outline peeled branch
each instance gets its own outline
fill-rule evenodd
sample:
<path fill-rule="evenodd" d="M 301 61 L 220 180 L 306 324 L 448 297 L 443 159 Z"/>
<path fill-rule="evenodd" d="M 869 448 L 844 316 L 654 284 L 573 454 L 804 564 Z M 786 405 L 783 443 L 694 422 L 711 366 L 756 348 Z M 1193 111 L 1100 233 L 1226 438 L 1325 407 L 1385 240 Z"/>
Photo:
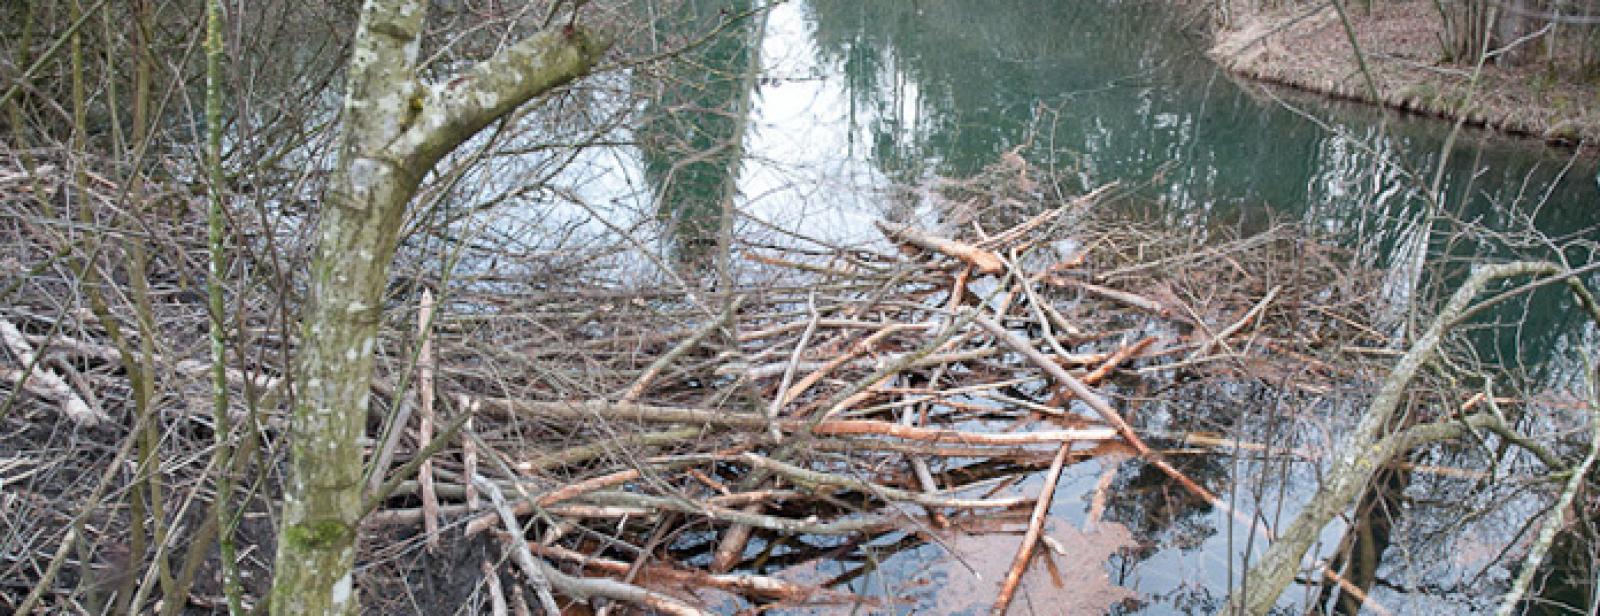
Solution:
<path fill-rule="evenodd" d="M 965 243 L 933 235 L 923 230 L 907 225 L 882 221 L 877 221 L 877 227 L 889 239 L 901 244 L 944 254 L 970 264 L 982 274 L 997 275 L 1003 272 L 1005 267 L 999 256 L 993 252 Z"/>
<path fill-rule="evenodd" d="M 51 369 L 37 364 L 37 357 L 23 334 L 10 322 L 0 319 L 0 338 L 23 366 L 24 370 L 13 370 L 0 367 L 0 376 L 60 404 L 63 414 L 72 421 L 81 425 L 95 425 L 102 421 L 109 421 L 109 417 L 102 410 L 92 407 L 76 392 L 72 389 L 62 377 Z M 30 374 L 27 370 L 27 366 L 35 366 Z"/>

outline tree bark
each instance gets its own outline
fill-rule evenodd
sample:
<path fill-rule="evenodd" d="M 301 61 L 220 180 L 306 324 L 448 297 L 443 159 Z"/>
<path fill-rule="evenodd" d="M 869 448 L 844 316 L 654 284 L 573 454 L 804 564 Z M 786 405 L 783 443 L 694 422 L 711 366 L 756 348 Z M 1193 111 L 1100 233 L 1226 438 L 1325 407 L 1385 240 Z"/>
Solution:
<path fill-rule="evenodd" d="M 1436 357 L 1438 348 L 1445 336 L 1467 313 L 1470 302 L 1493 280 L 1522 275 L 1555 275 L 1560 269 L 1552 264 L 1532 262 L 1515 262 L 1488 266 L 1475 272 L 1452 296 L 1427 330 L 1393 368 L 1358 424 L 1336 451 L 1341 452 L 1334 460 L 1318 493 L 1277 537 L 1260 560 L 1247 571 L 1243 587 L 1230 595 L 1227 605 L 1220 613 L 1262 615 L 1270 611 L 1285 588 L 1299 571 L 1302 558 L 1327 524 L 1346 509 L 1368 485 L 1374 473 L 1396 455 L 1410 447 L 1412 440 L 1405 438 L 1384 438 L 1411 382 L 1419 371 Z"/>
<path fill-rule="evenodd" d="M 348 71 L 348 87 L 343 108 L 344 130 L 337 165 L 325 196 L 310 280 L 310 298 L 302 316 L 302 347 L 297 366 L 297 397 L 292 419 L 290 476 L 281 518 L 271 603 L 272 614 L 355 614 L 357 610 L 352 574 L 361 504 L 362 451 L 356 441 L 364 432 L 382 294 L 404 211 L 423 177 L 437 161 L 488 124 L 535 97 L 586 73 L 610 45 L 606 38 L 575 27 L 538 32 L 440 85 L 423 84 L 414 77 L 427 4 L 426 0 L 367 0 L 362 11 Z"/>

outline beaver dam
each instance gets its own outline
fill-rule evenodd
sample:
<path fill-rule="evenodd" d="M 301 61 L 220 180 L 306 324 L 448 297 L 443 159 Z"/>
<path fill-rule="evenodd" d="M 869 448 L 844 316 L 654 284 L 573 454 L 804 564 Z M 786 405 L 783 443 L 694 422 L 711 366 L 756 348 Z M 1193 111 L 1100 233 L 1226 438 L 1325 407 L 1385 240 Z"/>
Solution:
<path fill-rule="evenodd" d="M 1078 194 L 1012 156 L 983 174 L 927 191 L 938 220 L 881 221 L 882 244 L 842 248 L 796 238 L 782 244 L 730 243 L 720 266 L 674 271 L 679 280 L 724 279 L 664 290 L 605 279 L 616 250 L 528 252 L 461 241 L 442 268 L 437 253 L 403 247 L 386 320 L 367 439 L 371 472 L 356 583 L 371 613 L 530 613 L 541 604 L 564 613 L 983 613 L 1213 612 L 1305 500 L 1405 348 L 1379 329 L 1382 273 L 1290 224 L 1243 236 L 1143 223 L 1115 184 Z M 14 608 L 31 592 L 48 611 L 97 611 L 137 605 L 204 612 L 223 606 L 215 519 L 204 514 L 215 495 L 203 297 L 190 290 L 204 273 L 204 230 L 175 195 L 150 186 L 143 216 L 112 209 L 119 187 L 92 176 L 77 181 L 46 159 L 33 173 L 0 173 L 5 219 L 4 385 L 0 519 L 4 523 L 3 602 Z M 1458 606 L 1493 604 L 1532 540 L 1514 528 L 1557 487 L 1545 474 L 1582 457 L 1584 401 L 1552 394 L 1484 395 L 1478 364 L 1452 353 L 1417 377 L 1390 429 L 1493 410 L 1501 422 L 1460 436 L 1469 444 L 1405 447 L 1358 496 L 1299 573 L 1305 599 L 1388 610 L 1367 595 L 1383 583 L 1372 551 L 1403 545 L 1419 558 L 1455 549 L 1461 566 L 1487 572 L 1487 592 L 1431 591 Z M 238 431 L 229 470 L 239 514 L 234 542 L 247 607 L 266 596 L 285 448 L 298 267 L 259 222 L 241 216 L 232 267 L 257 284 L 230 289 L 239 351 L 227 370 Z M 1546 451 L 1503 423 L 1574 435 Z M 109 206 L 69 219 L 68 195 Z M 1441 513 L 1396 525 L 1395 507 Z M 1170 549 L 1203 557 L 1172 564 Z M 1169 564 L 1129 575 L 1152 557 Z"/>

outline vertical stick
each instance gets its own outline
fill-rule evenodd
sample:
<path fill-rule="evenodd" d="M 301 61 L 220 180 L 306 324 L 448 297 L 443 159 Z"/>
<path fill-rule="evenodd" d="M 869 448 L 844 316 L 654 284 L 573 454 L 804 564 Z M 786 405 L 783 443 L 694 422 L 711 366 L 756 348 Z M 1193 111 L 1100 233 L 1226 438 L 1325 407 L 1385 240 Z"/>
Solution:
<path fill-rule="evenodd" d="M 496 570 L 487 559 L 481 561 L 481 568 L 491 602 L 491 616 L 508 616 L 508 605 Z"/>
<path fill-rule="evenodd" d="M 434 361 L 430 325 L 434 310 L 434 298 L 429 290 L 424 289 L 421 295 L 418 318 L 418 331 L 422 341 L 417 361 L 419 410 L 418 444 L 425 444 L 433 441 L 434 425 Z M 439 506 L 433 476 L 431 460 L 424 460 L 420 466 L 418 476 L 422 505 L 425 540 L 429 551 L 436 551 L 439 547 Z"/>
<path fill-rule="evenodd" d="M 464 476 L 471 477 L 476 475 L 478 470 L 478 453 L 476 441 L 466 435 L 473 433 L 473 418 L 479 407 L 478 402 L 462 393 L 459 407 L 467 416 L 464 422 L 464 434 L 462 440 Z M 470 510 L 476 511 L 480 504 L 480 496 L 476 485 L 468 481 L 465 487 L 465 498 L 467 505 Z"/>

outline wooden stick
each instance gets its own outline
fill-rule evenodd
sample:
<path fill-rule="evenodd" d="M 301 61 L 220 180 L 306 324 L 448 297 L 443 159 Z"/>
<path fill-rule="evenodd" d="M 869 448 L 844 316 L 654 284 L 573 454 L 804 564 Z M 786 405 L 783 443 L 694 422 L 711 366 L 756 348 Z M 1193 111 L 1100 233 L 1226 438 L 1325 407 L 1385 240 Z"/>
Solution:
<path fill-rule="evenodd" d="M 940 253 L 955 258 L 973 266 L 982 274 L 995 275 L 1004 272 L 1004 265 L 999 257 L 992 252 L 969 244 L 936 236 L 908 225 L 880 221 L 875 224 L 885 236 L 898 243 L 911 245 L 924 250 Z"/>
<path fill-rule="evenodd" d="M 880 435 L 922 442 L 975 445 L 1011 446 L 1029 444 L 1046 444 L 1109 440 L 1119 436 L 1115 430 L 1102 428 L 1063 430 L 1008 434 L 994 434 L 945 429 L 909 426 L 894 422 L 877 420 L 832 420 L 819 423 L 813 430 L 813 434 L 821 436 L 864 435 Z"/>
<path fill-rule="evenodd" d="M 744 302 L 744 296 L 739 296 L 734 299 L 717 319 L 704 324 L 690 336 L 681 341 L 668 352 L 655 360 L 619 397 L 624 401 L 631 402 L 641 397 L 655 378 L 668 367 L 672 365 L 684 355 L 698 346 L 713 333 L 724 328 L 738 311 Z"/>
<path fill-rule="evenodd" d="M 1095 370 L 1085 376 L 1083 382 L 1087 385 L 1097 385 L 1111 374 L 1115 368 L 1126 360 L 1139 355 L 1154 342 L 1156 338 L 1150 337 L 1141 340 L 1132 345 L 1124 346 L 1108 358 Z M 1047 403 L 1054 406 L 1064 406 L 1072 397 L 1072 392 L 1068 390 L 1059 393 Z"/>
<path fill-rule="evenodd" d="M 879 342 L 890 334 L 900 330 L 894 326 L 889 326 L 874 333 L 853 345 L 849 351 L 827 362 L 810 373 L 788 390 L 780 398 L 783 404 L 787 404 L 792 401 L 837 368 L 850 362 L 862 354 L 871 350 Z"/>
<path fill-rule="evenodd" d="M 976 315 L 973 320 L 1000 341 L 1028 359 L 1064 385 L 1076 396 L 1092 408 L 1124 438 L 1146 461 L 1166 473 L 1187 489 L 1208 502 L 1227 511 L 1237 519 L 1250 520 L 1167 462 L 1163 456 L 1149 448 L 1126 421 L 1106 402 L 1086 385 L 1030 345 L 987 317 Z"/>
<path fill-rule="evenodd" d="M 572 499 L 585 493 L 627 482 L 641 477 L 638 469 L 627 469 L 565 486 L 546 493 L 531 502 L 525 499 L 519 501 L 508 510 L 518 517 L 531 514 L 535 508 L 541 508 Z M 495 519 L 495 512 L 476 518 L 467 524 L 464 534 L 469 537 L 477 534 L 493 526 Z"/>
<path fill-rule="evenodd" d="M 797 368 L 814 333 L 821 316 L 816 307 L 814 293 L 808 299 L 808 306 L 812 316 L 806 328 L 795 345 L 775 395 L 765 411 L 769 422 L 768 432 L 774 442 L 782 441 L 782 433 L 777 424 L 779 413 L 789 400 L 798 393 L 791 394 L 790 390 Z"/>
<path fill-rule="evenodd" d="M 1031 516 L 1028 529 L 1001 587 L 1000 592 L 990 613 L 994 616 L 1003 616 L 1006 612 L 1030 560 L 1043 529 L 1060 475 L 1071 446 L 1063 444 L 1058 450 L 1045 479 Z"/>
<path fill-rule="evenodd" d="M 1153 313 L 1159 316 L 1166 317 L 1170 315 L 1170 310 L 1154 300 L 1132 293 L 1068 278 L 1060 278 L 1046 277 L 1045 282 L 1054 284 L 1077 287 L 1092 294 Z"/>
<path fill-rule="evenodd" d="M 521 585 L 513 585 L 512 590 L 511 606 L 513 616 L 532 616 L 532 612 L 526 601 Z"/>
<path fill-rule="evenodd" d="M 478 475 L 478 452 L 476 442 L 472 439 L 464 436 L 461 443 L 463 455 L 463 476 L 472 477 Z M 478 409 L 478 402 L 463 394 L 459 396 L 461 403 L 459 407 L 468 415 L 463 424 L 465 433 L 469 434 L 473 433 L 473 415 Z M 472 482 L 468 481 L 465 486 L 465 498 L 469 509 L 476 510 L 480 503 L 479 494 L 476 487 Z"/>
<path fill-rule="evenodd" d="M 1323 563 L 1321 567 L 1322 573 L 1337 584 L 1340 588 L 1355 598 L 1361 608 L 1370 609 L 1379 616 L 1392 616 L 1393 613 L 1380 603 L 1370 597 L 1370 595 L 1358 586 L 1342 576 Z"/>
<path fill-rule="evenodd" d="M 654 580 L 660 580 L 693 588 L 708 587 L 755 597 L 792 602 L 803 602 L 819 594 L 831 601 L 855 601 L 856 595 L 808 586 L 764 575 L 726 574 L 713 574 L 662 565 L 648 565 L 642 568 L 644 577 Z M 546 546 L 531 542 L 528 547 L 540 555 L 576 563 L 583 567 L 615 575 L 625 575 L 633 567 L 628 563 L 581 553 L 554 545 Z"/>
<path fill-rule="evenodd" d="M 1085 194 L 1072 199 L 1066 204 L 1040 214 L 1011 228 L 996 234 L 978 244 L 987 248 L 999 247 L 1012 242 L 1029 232 L 1058 217 L 1069 210 L 1088 205 L 1104 196 L 1109 191 L 1118 186 L 1117 181 L 1101 186 Z"/>
<path fill-rule="evenodd" d="M 424 288 L 419 302 L 418 323 L 418 333 L 422 340 L 417 359 L 419 422 L 418 435 L 419 445 L 433 441 L 435 419 L 434 402 L 435 397 L 434 378 L 435 365 L 430 324 L 433 317 L 435 302 L 430 290 Z M 425 540 L 429 552 L 436 552 L 440 546 L 439 503 L 434 484 L 432 460 L 425 460 L 419 468 L 418 474 Z"/>
<path fill-rule="evenodd" d="M 576 419 L 597 418 L 616 421 L 695 424 L 759 430 L 767 426 L 765 417 L 749 413 L 600 401 L 549 402 L 488 399 L 484 401 L 490 408 L 532 416 L 559 419 Z M 1011 446 L 1022 444 L 1050 444 L 1066 441 L 1099 441 L 1114 438 L 1119 434 L 1106 429 L 1065 430 L 1022 434 L 990 434 L 952 430 L 901 426 L 892 422 L 873 420 L 825 420 L 811 428 L 815 435 L 877 435 L 925 442 Z M 788 433 L 807 429 L 807 420 L 779 422 L 779 426 Z"/>
<path fill-rule="evenodd" d="M 1242 317 L 1232 324 L 1205 342 L 1190 355 L 1190 359 L 1198 358 L 1207 354 L 1214 347 L 1219 344 L 1225 344 L 1228 339 L 1257 319 L 1269 304 L 1275 299 L 1282 289 L 1281 284 L 1269 290 L 1265 297 L 1261 300 Z"/>
<path fill-rule="evenodd" d="M 9 348 L 24 369 L 20 370 L 0 369 L 0 376 L 45 397 L 56 401 L 67 418 L 80 425 L 94 425 L 111 419 L 103 410 L 92 407 L 67 384 L 65 380 L 52 369 L 38 364 L 40 360 L 19 329 L 8 321 L 0 318 L 0 340 Z"/>
<path fill-rule="evenodd" d="M 534 559 L 525 542 L 521 541 L 511 541 L 514 559 L 522 570 L 529 583 L 534 589 L 546 614 L 561 614 L 553 596 L 550 582 L 544 571 Z M 507 504 L 502 492 L 494 483 L 481 475 L 475 475 L 468 479 L 476 484 L 490 497 L 499 519 L 511 535 L 520 538 L 524 533 Z"/>
<path fill-rule="evenodd" d="M 480 561 L 480 566 L 485 580 L 491 604 L 491 616 L 508 616 L 508 607 L 497 572 L 487 559 Z"/>
<path fill-rule="evenodd" d="M 1024 503 L 1024 499 L 1009 498 L 1003 499 L 966 499 L 938 497 L 921 492 L 913 492 L 879 485 L 843 476 L 809 470 L 756 454 L 748 452 L 741 455 L 739 459 L 755 467 L 775 472 L 801 485 L 835 485 L 874 495 L 885 499 L 911 502 L 934 507 L 1002 509 L 1008 508 Z M 1070 450 L 1070 443 L 1062 445 Z"/>

